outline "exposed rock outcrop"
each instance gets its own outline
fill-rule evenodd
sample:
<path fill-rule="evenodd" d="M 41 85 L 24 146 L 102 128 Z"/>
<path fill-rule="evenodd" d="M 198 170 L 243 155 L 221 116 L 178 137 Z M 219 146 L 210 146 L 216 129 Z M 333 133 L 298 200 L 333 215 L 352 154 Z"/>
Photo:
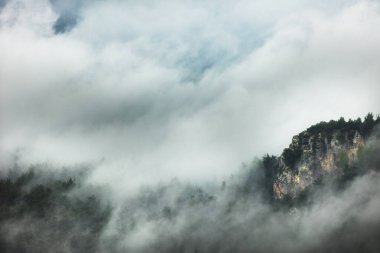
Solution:
<path fill-rule="evenodd" d="M 283 152 L 279 157 L 272 157 L 272 162 L 271 166 L 265 165 L 265 160 L 271 157 L 264 158 L 264 167 L 266 166 L 267 173 L 267 177 L 270 181 L 271 193 L 274 199 L 280 200 L 286 198 L 294 199 L 304 190 L 317 181 L 327 176 L 331 179 L 347 176 L 357 163 L 358 159 L 366 144 L 367 139 L 375 125 L 380 122 L 379 116 L 376 120 L 369 113 L 363 122 L 359 119 L 355 121 L 346 121 L 342 118 L 338 121 L 322 122 L 313 126 L 293 137 L 290 145 Z"/>

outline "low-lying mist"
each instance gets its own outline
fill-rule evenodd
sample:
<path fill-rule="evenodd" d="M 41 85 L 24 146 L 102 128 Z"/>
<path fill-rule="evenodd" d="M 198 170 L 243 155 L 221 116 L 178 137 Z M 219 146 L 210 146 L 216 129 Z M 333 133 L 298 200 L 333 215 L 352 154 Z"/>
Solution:
<path fill-rule="evenodd" d="M 88 179 L 93 169 L 83 166 L 68 168 L 52 168 L 47 165 L 35 165 L 29 168 L 21 168 L 16 165 L 3 171 L 0 183 L 0 252 L 6 252 L 166 252 L 365 252 L 380 252 L 380 220 L 380 170 L 378 157 L 380 144 L 377 138 L 367 142 L 368 154 L 358 175 L 343 184 L 337 180 L 327 179 L 312 185 L 300 199 L 278 201 L 272 198 L 267 190 L 262 161 L 258 159 L 248 165 L 244 165 L 238 172 L 221 182 L 211 182 L 199 185 L 189 182 L 172 179 L 154 186 L 144 186 L 134 195 L 126 194 L 124 199 L 111 198 L 114 193 L 106 186 L 92 185 Z"/>

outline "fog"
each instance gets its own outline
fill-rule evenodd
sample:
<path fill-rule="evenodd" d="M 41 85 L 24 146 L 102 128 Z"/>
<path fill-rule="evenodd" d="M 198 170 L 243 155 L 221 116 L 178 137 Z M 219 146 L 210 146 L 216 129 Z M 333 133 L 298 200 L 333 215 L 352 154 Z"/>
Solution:
<path fill-rule="evenodd" d="M 64 204 L 53 205 L 51 214 L 45 221 L 32 216 L 6 220 L 1 230 L 6 231 L 9 252 L 23 252 L 24 245 L 32 245 L 26 252 L 52 252 L 57 249 L 66 252 L 310 252 L 360 251 L 378 252 L 379 194 L 378 160 L 374 158 L 366 165 L 371 167 L 342 190 L 332 185 L 325 185 L 313 193 L 307 206 L 275 208 L 262 191 L 262 178 L 259 158 L 268 153 L 278 155 L 288 146 L 293 135 L 322 120 L 364 117 L 368 112 L 379 113 L 380 71 L 380 6 L 376 0 L 341 0 L 312 2 L 303 0 L 274 1 L 220 0 L 203 1 L 197 0 L 87 1 L 71 0 L 0 0 L 0 175 L 5 178 L 14 171 L 20 174 L 37 167 L 35 178 L 23 186 L 25 197 L 33 186 L 71 177 L 79 180 L 73 188 L 63 192 Z M 76 218 L 85 221 L 51 236 L 51 227 L 60 227 L 59 219 L 70 212 L 78 214 L 69 224 L 76 224 Z M 84 217 L 70 206 L 99 207 L 100 216 Z M 86 230 L 88 224 L 98 219 L 103 226 Z M 41 233 L 42 240 L 35 240 L 36 233 Z M 87 199 L 93 194 L 98 202 Z"/>
<path fill-rule="evenodd" d="M 265 180 L 261 160 L 256 160 L 249 164 L 242 165 L 236 173 L 222 181 L 211 180 L 206 183 L 198 184 L 173 178 L 169 178 L 154 186 L 150 185 L 141 186 L 137 193 L 122 198 L 115 198 L 111 187 L 95 185 L 87 180 L 95 170 L 90 166 L 82 166 L 59 168 L 46 164 L 37 164 L 28 169 L 21 167 L 16 161 L 12 168 L 2 174 L 1 178 L 10 176 L 16 185 L 22 184 L 24 197 L 20 199 L 20 203 L 13 206 L 14 213 L 8 218 L 0 217 L 1 225 L 0 249 L 4 252 L 378 252 L 380 245 L 378 240 L 380 221 L 379 207 L 380 181 L 380 167 L 378 154 L 380 150 L 379 135 L 369 139 L 366 149 L 371 151 L 360 164 L 360 174 L 342 185 L 337 178 L 326 177 L 322 183 L 312 185 L 303 201 L 274 201 L 265 190 Z M 45 202 L 44 198 L 39 195 L 42 200 L 36 208 L 30 202 L 37 189 L 41 192 L 41 185 L 48 187 L 49 201 Z M 30 205 L 24 214 L 19 215 L 16 210 L 22 212 L 24 203 Z M 33 174 L 26 174 L 21 180 L 20 173 L 33 169 Z M 0 190 L 4 183 L 0 181 Z"/>

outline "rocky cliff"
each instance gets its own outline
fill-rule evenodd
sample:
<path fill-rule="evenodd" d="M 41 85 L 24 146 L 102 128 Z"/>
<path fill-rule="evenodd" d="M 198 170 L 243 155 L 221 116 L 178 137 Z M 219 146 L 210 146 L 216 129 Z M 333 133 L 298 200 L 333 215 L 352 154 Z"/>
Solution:
<path fill-rule="evenodd" d="M 313 126 L 293 137 L 290 145 L 283 152 L 279 157 L 264 157 L 264 166 L 266 170 L 266 174 L 269 184 L 270 191 L 274 199 L 279 200 L 286 199 L 294 199 L 307 188 L 323 178 L 336 179 L 348 179 L 358 174 L 361 168 L 359 168 L 360 157 L 365 150 L 367 141 L 375 126 L 380 122 L 380 118 L 374 119 L 373 114 L 368 114 L 362 122 L 360 119 L 354 121 L 350 120 L 347 122 L 342 118 L 337 121 L 322 122 Z"/>

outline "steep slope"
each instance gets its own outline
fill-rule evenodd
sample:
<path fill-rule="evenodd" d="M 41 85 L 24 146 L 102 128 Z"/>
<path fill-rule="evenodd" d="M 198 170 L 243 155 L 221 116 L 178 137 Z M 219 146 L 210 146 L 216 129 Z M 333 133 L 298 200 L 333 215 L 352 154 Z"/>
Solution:
<path fill-rule="evenodd" d="M 285 198 L 290 199 L 294 199 L 304 190 L 316 182 L 323 180 L 327 175 L 330 180 L 338 180 L 343 181 L 348 180 L 358 174 L 363 168 L 360 166 L 361 158 L 367 148 L 367 142 L 371 133 L 380 120 L 378 116 L 375 120 L 372 114 L 368 114 L 365 118 L 363 122 L 359 119 L 355 121 L 350 120 L 347 122 L 342 118 L 337 121 L 322 122 L 313 126 L 293 137 L 290 146 L 283 151 L 280 157 L 264 157 L 264 165 L 269 186 L 274 199 L 280 200 Z"/>

